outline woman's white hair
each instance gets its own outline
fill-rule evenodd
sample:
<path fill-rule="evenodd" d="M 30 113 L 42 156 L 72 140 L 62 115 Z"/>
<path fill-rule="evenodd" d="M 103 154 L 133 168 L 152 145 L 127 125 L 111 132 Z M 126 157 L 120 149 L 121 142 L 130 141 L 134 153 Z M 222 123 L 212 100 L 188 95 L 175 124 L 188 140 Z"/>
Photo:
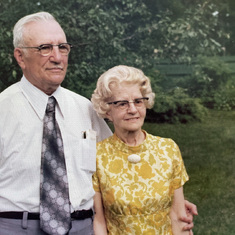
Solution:
<path fill-rule="evenodd" d="M 96 89 L 95 89 L 91 99 L 94 108 L 97 113 L 100 117 L 105 118 L 107 113 L 110 109 L 110 105 L 106 104 L 112 99 L 112 92 L 110 88 L 117 87 L 122 83 L 137 84 L 139 85 L 141 93 L 142 93 L 143 97 L 148 97 L 149 99 L 146 106 L 149 110 L 153 106 L 154 102 L 155 95 L 152 91 L 150 80 L 147 76 L 145 76 L 142 70 L 132 67 L 123 65 L 119 65 L 112 68 L 103 73 L 98 79 Z"/>
<path fill-rule="evenodd" d="M 31 22 L 46 21 L 55 21 L 57 22 L 53 16 L 50 13 L 46 12 L 39 12 L 37 13 L 31 14 L 24 17 L 19 20 L 15 25 L 13 31 L 13 44 L 15 48 L 25 46 L 24 35 L 24 26 Z"/>

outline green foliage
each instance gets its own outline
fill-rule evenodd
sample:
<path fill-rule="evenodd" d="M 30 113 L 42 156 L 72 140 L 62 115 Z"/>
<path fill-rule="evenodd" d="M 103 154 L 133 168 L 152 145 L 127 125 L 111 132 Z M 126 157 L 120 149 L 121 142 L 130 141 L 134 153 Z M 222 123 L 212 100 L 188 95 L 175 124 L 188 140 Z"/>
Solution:
<path fill-rule="evenodd" d="M 89 98 L 95 88 L 97 80 L 101 73 L 113 66 L 120 64 L 135 66 L 148 72 L 153 81 L 153 88 L 156 93 L 156 105 L 153 110 L 154 115 L 149 115 L 156 120 L 171 122 L 188 122 L 192 120 L 201 120 L 205 112 L 198 98 L 194 100 L 190 97 L 200 97 L 202 94 L 214 99 L 214 104 L 220 107 L 218 100 L 223 100 L 216 96 L 211 96 L 212 92 L 218 90 L 227 80 L 227 70 L 218 62 L 201 59 L 191 79 L 182 79 L 182 85 L 175 82 L 159 73 L 151 74 L 150 69 L 155 67 L 161 59 L 170 61 L 191 63 L 193 58 L 199 54 L 210 55 L 218 55 L 224 52 L 223 47 L 228 35 L 220 23 L 221 17 L 212 14 L 223 7 L 223 15 L 226 11 L 225 7 L 228 3 L 195 0 L 190 2 L 186 0 L 159 1 L 149 0 L 98 0 L 91 1 L 79 0 L 53 0 L 49 1 L 45 0 L 36 1 L 28 0 L 21 1 L 15 0 L 0 1 L 0 36 L 1 44 L 0 61 L 0 91 L 21 78 L 22 73 L 13 57 L 12 34 L 13 27 L 17 20 L 25 15 L 40 11 L 47 11 L 53 14 L 62 26 L 67 36 L 68 41 L 74 45 L 70 54 L 68 72 L 63 86 Z"/>
<path fill-rule="evenodd" d="M 63 22 L 64 27 L 69 39 L 75 46 L 70 59 L 70 68 L 68 74 L 68 79 L 65 80 L 64 85 L 85 96 L 90 97 L 95 87 L 96 82 L 101 73 L 110 68 L 118 64 L 127 64 L 138 67 L 143 66 L 144 64 L 140 56 L 134 52 L 130 52 L 132 47 L 139 47 L 139 40 L 142 25 L 145 20 L 147 15 L 141 2 L 128 0 L 110 1 L 104 0 L 97 3 L 86 1 L 80 3 L 80 10 L 78 11 L 78 7 L 72 7 L 72 11 L 68 9 L 67 20 L 69 22 L 69 26 Z M 88 14 L 83 14 L 85 10 Z"/>
<path fill-rule="evenodd" d="M 232 84 L 231 86 L 227 85 L 227 84 L 231 77 L 231 72 L 227 64 L 224 63 L 220 58 L 216 57 L 209 58 L 207 57 L 199 57 L 194 67 L 193 74 L 187 79 L 181 82 L 181 86 L 185 88 L 190 97 L 197 98 L 201 98 L 202 102 L 206 107 L 211 108 L 222 110 L 230 110 L 234 109 L 234 101 L 235 97 L 234 93 L 234 89 L 232 89 Z"/>
<path fill-rule="evenodd" d="M 68 1 L 62 0 L 53 0 L 49 1 L 45 0 L 37 1 L 25 0 L 23 5 L 20 1 L 15 0 L 11 1 L 10 0 L 0 4 L 1 9 L 0 18 L 1 20 L 0 25 L 1 31 L 5 30 L 10 33 L 10 41 L 2 33 L 4 41 L 2 51 L 7 52 L 13 60 L 12 51 L 13 51 L 12 40 L 12 28 L 18 19 L 27 14 L 42 11 L 47 11 L 53 14 L 61 24 L 66 33 L 68 41 L 74 45 L 70 55 L 70 64 L 66 79 L 62 85 L 89 98 L 95 86 L 97 79 L 102 72 L 118 64 L 127 64 L 138 67 L 142 67 L 150 62 L 145 58 L 150 57 L 144 45 L 143 40 L 147 20 L 149 20 L 149 14 L 143 2 L 135 0 L 118 0 L 112 1 L 108 0 L 96 1 L 72 0 Z M 15 62 L 11 65 L 16 68 L 13 73 L 17 75 L 12 79 L 12 72 L 6 71 L 5 67 L 12 71 L 10 67 L 6 66 L 2 63 L 1 68 L 3 84 L 0 88 L 2 90 L 10 84 L 21 77 L 21 73 Z M 0 58 L 8 65 L 12 63 L 6 59 L 5 53 Z"/>
<path fill-rule="evenodd" d="M 226 84 L 223 85 L 219 90 L 214 92 L 211 97 L 206 98 L 204 101 L 205 105 L 206 105 L 210 108 L 216 109 L 219 110 L 227 110 L 225 111 L 235 110 L 235 76 L 233 75 L 232 77 L 232 74 L 229 78 L 229 79 Z"/>
<path fill-rule="evenodd" d="M 227 65 L 220 58 L 216 57 L 209 58 L 207 57 L 198 57 L 193 73 L 191 77 L 191 81 L 189 82 L 190 86 L 188 89 L 189 90 L 189 94 L 194 97 L 206 96 L 210 96 L 213 92 L 217 91 L 226 84 L 230 77 L 230 70 Z"/>
<path fill-rule="evenodd" d="M 234 91 L 235 83 L 234 76 L 231 75 L 234 73 L 234 57 L 205 57 L 199 56 L 192 65 L 185 66 L 185 64 L 165 64 L 161 67 L 157 66 L 157 68 L 161 69 L 161 72 L 156 70 L 152 69 L 148 74 L 156 80 L 159 87 L 163 88 L 164 93 L 166 94 L 170 91 L 176 87 L 181 87 L 185 93 L 186 93 L 192 98 L 196 98 L 201 100 L 201 104 L 209 108 L 221 110 L 234 110 L 235 89 Z M 189 70 L 185 73 L 190 75 L 184 76 L 180 75 L 184 69 Z M 171 75 L 175 74 L 174 76 L 170 76 L 162 75 L 169 73 L 169 70 Z"/>
<path fill-rule="evenodd" d="M 223 43 L 225 43 L 225 46 L 226 54 L 233 55 L 235 54 L 235 46 L 234 42 L 235 34 L 235 1 L 233 0 L 226 0 L 220 1 L 222 0 L 216 0 L 220 6 L 220 8 L 218 16 L 220 24 L 220 27 L 223 27 L 227 33 L 227 40 Z"/>
<path fill-rule="evenodd" d="M 223 45 L 218 41 L 225 41 L 227 36 L 219 26 L 218 21 L 218 17 L 212 15 L 219 8 L 215 4 L 206 2 L 203 4 L 195 3 L 192 7 L 185 8 L 181 15 L 176 16 L 172 11 L 166 11 L 160 15 L 158 15 L 159 19 L 158 22 L 153 21 L 152 28 L 153 31 L 149 40 L 149 43 L 154 45 L 158 57 L 166 59 L 167 58 L 173 61 L 191 63 L 192 59 L 196 57 L 200 54 L 207 56 L 211 56 L 220 54 L 224 51 Z M 183 6 L 178 4 L 179 8 Z"/>
<path fill-rule="evenodd" d="M 147 75 L 150 77 L 153 91 L 156 95 L 155 100 L 155 104 L 152 110 L 148 110 L 147 116 L 146 120 L 148 121 L 161 123 L 165 122 L 170 123 L 187 123 L 193 121 L 202 121 L 208 112 L 204 106 L 201 103 L 200 99 L 191 98 L 185 91 L 184 89 L 176 86 L 172 87 L 171 88 L 172 84 L 165 83 L 166 77 L 164 76 L 157 70 L 152 69 L 147 72 Z"/>
<path fill-rule="evenodd" d="M 156 100 L 155 105 L 153 109 L 155 114 L 154 113 L 154 118 L 155 118 L 157 122 L 180 123 L 186 123 L 194 121 L 202 121 L 205 116 L 207 112 L 207 111 L 201 104 L 199 99 L 195 99 L 191 98 L 184 92 L 182 88 L 176 88 L 168 93 L 163 93 L 163 92 L 156 94 Z"/>
<path fill-rule="evenodd" d="M 224 88 L 216 92 L 215 91 L 211 97 L 207 97 L 202 100 L 204 100 L 204 104 L 209 108 L 215 109 L 218 110 L 227 110 L 225 111 L 235 110 L 235 88 L 233 87 L 228 86 Z"/>
<path fill-rule="evenodd" d="M 167 4 L 158 1 L 146 0 L 101 0 L 97 1 L 73 0 L 68 1 L 62 0 L 42 0 L 38 1 L 24 0 L 24 2 L 15 0 L 0 1 L 1 14 L 0 15 L 1 47 L 0 61 L 1 90 L 20 79 L 21 73 L 12 55 L 13 50 L 12 41 L 12 29 L 17 20 L 24 15 L 40 11 L 47 11 L 53 14 L 61 24 L 67 35 L 68 41 L 72 43 L 74 47 L 70 55 L 70 64 L 67 77 L 62 85 L 89 98 L 95 86 L 96 81 L 100 74 L 112 66 L 119 64 L 126 64 L 145 69 L 152 67 L 159 58 L 168 58 L 176 60 L 185 60 L 189 61 L 192 56 L 201 51 L 211 54 L 220 52 L 221 46 L 216 40 L 223 37 L 222 28 L 217 27 L 217 18 L 209 17 L 216 8 L 211 4 L 201 5 L 196 1 L 187 5 L 184 0 L 176 1 L 167 1 Z"/>
<path fill-rule="evenodd" d="M 3 14 L 3 12 L 0 16 L 0 66 L 0 79 L 1 77 L 0 84 L 0 91 L 4 89 L 16 81 L 16 75 L 18 70 L 19 72 L 19 69 L 14 60 L 13 55 L 12 35 L 12 31 L 9 25 L 8 29 L 6 26 L 8 22 L 7 21 L 7 16 L 5 16 L 5 18 L 1 17 Z M 0 8 L 1 8 L 3 3 L 0 3 Z"/>

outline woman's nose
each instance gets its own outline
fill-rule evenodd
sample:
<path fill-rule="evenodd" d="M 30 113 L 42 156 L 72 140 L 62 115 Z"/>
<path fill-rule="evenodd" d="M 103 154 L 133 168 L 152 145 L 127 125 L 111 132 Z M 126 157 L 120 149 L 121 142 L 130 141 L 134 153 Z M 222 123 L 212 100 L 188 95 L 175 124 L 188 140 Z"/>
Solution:
<path fill-rule="evenodd" d="M 133 102 L 129 102 L 128 111 L 129 113 L 133 113 L 137 112 L 137 109 L 134 103 Z"/>

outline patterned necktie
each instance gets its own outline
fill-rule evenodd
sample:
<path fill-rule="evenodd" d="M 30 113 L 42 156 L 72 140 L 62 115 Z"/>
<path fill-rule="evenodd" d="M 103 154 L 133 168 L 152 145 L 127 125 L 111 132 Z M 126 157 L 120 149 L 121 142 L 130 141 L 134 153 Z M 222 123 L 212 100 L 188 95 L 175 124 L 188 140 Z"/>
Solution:
<path fill-rule="evenodd" d="M 61 135 L 59 127 L 55 119 L 55 109 L 56 101 L 54 97 L 49 97 L 49 98 L 44 119 L 43 135 L 42 150 L 41 177 L 40 205 L 40 225 L 42 230 L 51 235 L 63 235 L 67 233 L 70 228 L 70 206 L 69 199 L 68 184 L 65 161 L 64 157 L 63 144 Z"/>

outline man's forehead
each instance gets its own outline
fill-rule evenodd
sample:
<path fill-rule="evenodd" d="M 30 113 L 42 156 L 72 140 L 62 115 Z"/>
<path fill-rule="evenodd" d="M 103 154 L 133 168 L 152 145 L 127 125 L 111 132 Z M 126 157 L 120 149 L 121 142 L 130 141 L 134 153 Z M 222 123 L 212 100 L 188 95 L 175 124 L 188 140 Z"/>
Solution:
<path fill-rule="evenodd" d="M 55 41 L 60 41 L 62 44 L 62 42 L 66 42 L 66 37 L 64 32 L 60 25 L 55 21 L 53 20 L 47 21 L 41 20 L 43 21 L 39 21 L 31 22 L 26 25 L 25 24 L 24 32 L 24 36 L 26 41 L 32 41 L 42 43 L 52 43 Z"/>
<path fill-rule="evenodd" d="M 42 20 L 38 21 L 34 21 L 27 23 L 24 27 L 25 30 L 29 31 L 33 31 L 42 30 L 51 31 L 51 27 L 52 28 L 55 30 L 59 30 L 63 31 L 63 30 L 59 24 L 59 23 L 53 20 Z"/>

